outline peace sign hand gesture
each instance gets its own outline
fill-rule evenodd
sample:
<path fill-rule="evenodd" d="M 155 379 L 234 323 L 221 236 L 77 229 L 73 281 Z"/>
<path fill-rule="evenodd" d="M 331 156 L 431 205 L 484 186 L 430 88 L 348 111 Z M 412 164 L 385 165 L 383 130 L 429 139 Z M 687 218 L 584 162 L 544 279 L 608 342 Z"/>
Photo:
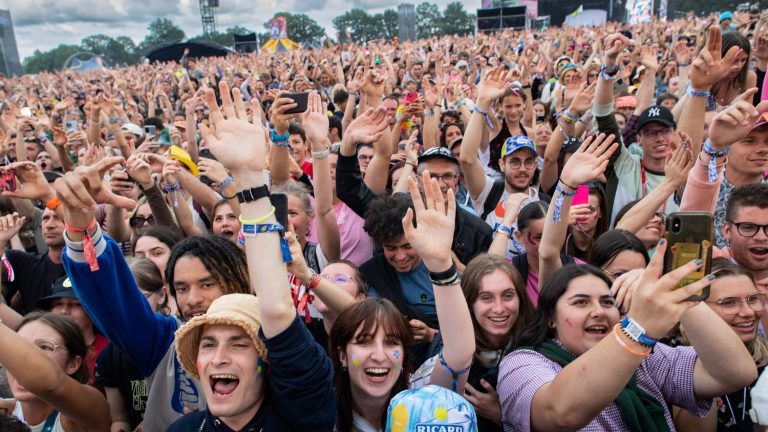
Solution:
<path fill-rule="evenodd" d="M 424 201 L 412 177 L 408 179 L 408 188 L 413 201 L 416 215 L 417 227 L 413 225 L 414 212 L 409 207 L 402 221 L 405 236 L 409 243 L 417 252 L 430 272 L 441 272 L 446 270 L 452 265 L 451 254 L 451 247 L 455 223 L 456 205 L 454 194 L 451 190 L 446 194 L 448 199 L 446 203 L 437 180 L 431 178 L 429 172 L 425 170 L 422 175 L 422 180 L 424 191 Z"/>
<path fill-rule="evenodd" d="M 709 28 L 709 31 L 706 48 L 701 50 L 698 57 L 694 60 L 690 74 L 691 87 L 697 91 L 709 91 L 712 86 L 726 75 L 738 56 L 743 51 L 738 46 L 734 46 L 729 49 L 724 56 L 721 55 L 722 45 L 721 29 L 714 25 Z"/>

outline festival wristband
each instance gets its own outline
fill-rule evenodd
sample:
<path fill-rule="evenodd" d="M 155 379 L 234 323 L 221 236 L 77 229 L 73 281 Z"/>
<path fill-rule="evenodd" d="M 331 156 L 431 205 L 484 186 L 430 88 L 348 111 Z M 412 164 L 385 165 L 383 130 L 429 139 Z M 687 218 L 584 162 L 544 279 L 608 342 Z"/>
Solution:
<path fill-rule="evenodd" d="M 647 335 L 645 329 L 641 325 L 631 318 L 625 316 L 620 323 L 621 329 L 629 338 L 638 343 L 652 348 L 658 341 L 658 340 Z"/>
<path fill-rule="evenodd" d="M 621 325 L 617 323 L 613 329 L 614 336 L 619 345 L 627 351 L 637 356 L 644 357 L 648 355 L 652 352 L 651 348 L 644 352 L 640 351 L 636 351 L 635 349 L 631 347 L 622 339 L 619 330 Z"/>
<path fill-rule="evenodd" d="M 60 199 L 56 196 L 55 196 L 49 200 L 45 203 L 45 207 L 51 210 L 56 210 L 62 203 Z"/>
<path fill-rule="evenodd" d="M 94 217 L 93 220 L 84 228 L 76 227 L 65 222 L 65 227 L 67 231 L 74 233 L 81 233 L 84 235 L 83 244 L 85 261 L 89 264 L 90 269 L 92 272 L 100 270 L 96 255 L 95 247 L 89 231 L 96 227 L 97 223 Z"/>
<path fill-rule="evenodd" d="M 279 143 L 285 143 L 289 141 L 290 136 L 291 135 L 287 133 L 284 135 L 278 135 L 274 130 L 270 130 L 270 138 L 275 145 Z"/>
<path fill-rule="evenodd" d="M 708 91 L 698 91 L 694 89 L 689 85 L 686 90 L 687 95 L 690 97 L 694 97 L 709 98 L 712 92 Z"/>
<path fill-rule="evenodd" d="M 478 107 L 476 105 L 472 112 L 474 113 L 478 113 L 484 116 L 485 121 L 490 130 L 493 130 L 494 128 L 493 124 L 487 111 L 482 110 Z"/>
<path fill-rule="evenodd" d="M 511 238 L 513 236 L 514 228 L 498 223 L 496 223 L 494 227 L 494 232 L 499 233 L 503 233 L 507 235 L 507 236 Z"/>
<path fill-rule="evenodd" d="M 553 222 L 558 223 L 561 218 L 561 211 L 565 196 L 572 197 L 576 194 L 576 189 L 562 182 L 562 180 L 556 185 L 556 191 L 559 193 L 555 201 L 555 206 L 553 212 Z M 562 186 L 564 185 L 574 190 L 570 192 L 566 192 Z"/>
<path fill-rule="evenodd" d="M 702 152 L 710 156 L 707 169 L 708 173 L 708 178 L 709 184 L 714 184 L 717 178 L 717 158 L 720 157 L 725 156 L 729 153 L 731 148 L 727 146 L 725 149 L 717 151 L 711 144 L 709 138 L 703 143 Z"/>
<path fill-rule="evenodd" d="M 262 223 L 275 214 L 276 209 L 273 205 L 270 212 L 263 216 L 256 219 L 250 220 L 246 219 L 240 214 L 239 219 L 241 225 L 257 225 Z"/>

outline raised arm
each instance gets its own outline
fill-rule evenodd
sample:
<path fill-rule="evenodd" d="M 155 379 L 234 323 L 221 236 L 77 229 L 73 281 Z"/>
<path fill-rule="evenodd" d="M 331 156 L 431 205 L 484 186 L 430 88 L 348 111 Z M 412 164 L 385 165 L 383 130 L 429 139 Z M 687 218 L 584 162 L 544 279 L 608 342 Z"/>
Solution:
<path fill-rule="evenodd" d="M 333 187 L 331 181 L 330 166 L 328 158 L 331 143 L 328 137 L 329 119 L 324 105 L 319 94 L 315 90 L 309 94 L 307 111 L 302 115 L 302 123 L 311 146 L 313 159 L 314 171 L 315 215 L 317 223 L 319 245 L 325 257 L 331 262 L 340 258 L 340 236 L 335 214 L 333 210 Z"/>
<path fill-rule="evenodd" d="M 173 334 L 178 326 L 175 318 L 155 315 L 139 289 L 118 245 L 112 240 L 104 236 L 94 217 L 98 202 L 125 207 L 126 198 L 116 196 L 106 188 L 101 187 L 101 180 L 105 172 L 115 165 L 124 162 L 123 158 L 111 157 L 103 159 L 88 167 L 81 167 L 56 180 L 54 188 L 61 202 L 56 211 L 68 226 L 65 235 L 67 246 L 62 258 L 66 270 L 72 281 L 76 295 L 96 325 L 115 346 L 127 355 L 145 376 L 150 376 L 165 355 L 173 340 Z M 90 242 L 94 254 L 86 254 L 85 250 Z M 88 232 L 89 241 L 84 242 L 84 230 Z"/>
<path fill-rule="evenodd" d="M 460 157 L 461 165 L 467 187 L 471 197 L 477 199 L 485 187 L 486 179 L 484 168 L 478 153 L 483 132 L 489 114 L 487 114 L 492 102 L 503 96 L 506 89 L 506 84 L 503 80 L 504 69 L 500 68 L 494 68 L 487 73 L 477 90 L 478 94 L 476 106 L 468 125 L 462 143 L 462 149 Z"/>
<path fill-rule="evenodd" d="M 411 246 L 422 259 L 429 272 L 433 287 L 438 318 L 444 343 L 440 358 L 431 375 L 431 383 L 446 387 L 462 395 L 475 349 L 475 338 L 468 306 L 460 286 L 460 279 L 450 255 L 455 221 L 456 205 L 454 193 L 450 191 L 447 195 L 448 201 L 444 201 L 438 181 L 430 178 L 429 172 L 425 170 L 422 175 L 425 199 L 423 200 L 414 180 L 408 178 L 408 188 L 413 200 L 415 211 L 416 226 L 414 226 L 414 211 L 409 208 L 402 221 L 405 236 Z"/>
<path fill-rule="evenodd" d="M 610 334 L 558 372 L 552 381 L 541 386 L 533 397 L 531 408 L 531 430 L 573 430 L 585 427 L 604 409 L 613 402 L 651 350 L 620 333 L 618 337 Z M 643 327 L 649 337 L 656 338 L 664 337 L 685 312 L 697 303 L 685 300 L 710 283 L 707 278 L 679 289 L 674 289 L 675 285 L 687 275 L 699 268 L 695 261 L 662 276 L 663 258 L 666 244 L 660 243 L 652 260 L 639 282 L 639 288 L 635 291 L 628 315 Z M 643 355 L 634 354 L 623 346 L 628 346 L 633 351 L 647 353 Z"/>
<path fill-rule="evenodd" d="M 270 147 L 270 173 L 273 184 L 278 185 L 282 184 L 290 179 L 289 158 L 291 159 L 288 130 L 290 121 L 293 116 L 285 112 L 298 106 L 291 98 L 278 97 L 275 101 L 271 108 L 270 119 L 274 126 L 274 141 Z"/>
<path fill-rule="evenodd" d="M 53 406 L 62 416 L 62 426 L 73 428 L 67 430 L 108 430 L 110 425 L 110 411 L 105 397 L 95 388 L 75 381 L 41 349 L 0 322 L 0 362 L 21 386 Z M 87 361 L 80 357 L 81 362 Z"/>
<path fill-rule="evenodd" d="M 242 191 L 265 187 L 263 173 L 266 148 L 266 142 L 261 121 L 261 110 L 258 101 L 252 101 L 253 123 L 249 122 L 245 106 L 238 88 L 230 90 L 226 81 L 221 81 L 219 85 L 222 104 L 220 108 L 212 89 L 207 90 L 205 96 L 210 112 L 210 118 L 216 133 L 202 125 L 201 131 L 215 156 L 230 172 Z M 251 287 L 259 298 L 261 329 L 267 339 L 278 336 L 291 325 L 297 315 L 290 292 L 286 267 L 283 261 L 280 243 L 281 232 L 270 231 L 245 237 L 245 246 Z M 242 218 L 247 221 L 260 220 L 259 224 L 277 224 L 269 199 L 265 197 L 240 204 Z"/>
<path fill-rule="evenodd" d="M 582 144 L 578 151 L 571 156 L 563 169 L 558 186 L 552 198 L 545 221 L 541 242 L 539 246 L 539 264 L 540 286 L 544 286 L 548 277 L 562 266 L 560 252 L 567 236 L 568 224 L 568 216 L 573 196 L 578 186 L 598 179 L 603 175 L 611 157 L 618 147 L 618 142 L 614 143 L 615 136 L 612 135 L 606 138 L 605 134 L 600 134 L 593 140 L 589 138 Z"/>
<path fill-rule="evenodd" d="M 648 223 L 664 204 L 670 196 L 686 184 L 689 173 L 695 162 L 695 158 L 691 155 L 690 144 L 687 140 L 681 142 L 677 149 L 668 157 L 665 166 L 665 177 L 661 184 L 648 193 L 642 200 L 631 208 L 616 225 L 616 229 L 622 229 L 636 234 Z"/>

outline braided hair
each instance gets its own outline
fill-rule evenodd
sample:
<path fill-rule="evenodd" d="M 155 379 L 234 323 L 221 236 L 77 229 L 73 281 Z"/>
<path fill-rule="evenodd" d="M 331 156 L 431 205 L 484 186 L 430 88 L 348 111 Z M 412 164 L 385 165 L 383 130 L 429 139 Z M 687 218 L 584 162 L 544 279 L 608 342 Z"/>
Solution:
<path fill-rule="evenodd" d="M 176 299 L 176 291 L 173 283 L 177 260 L 186 256 L 198 258 L 222 289 L 223 294 L 241 293 L 249 295 L 252 291 L 250 285 L 246 259 L 244 254 L 231 240 L 218 236 L 201 236 L 189 237 L 176 244 L 172 250 L 165 272 L 166 279 L 171 293 Z"/>

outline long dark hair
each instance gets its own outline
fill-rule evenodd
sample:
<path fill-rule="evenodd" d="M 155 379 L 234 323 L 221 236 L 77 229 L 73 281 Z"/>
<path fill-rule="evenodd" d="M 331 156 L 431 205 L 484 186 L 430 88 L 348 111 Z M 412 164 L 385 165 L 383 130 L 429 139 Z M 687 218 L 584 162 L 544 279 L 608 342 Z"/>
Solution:
<path fill-rule="evenodd" d="M 594 276 L 604 281 L 609 288 L 612 283 L 602 270 L 591 265 L 568 264 L 553 273 L 540 290 L 537 309 L 532 318 L 523 329 L 518 346 L 538 346 L 546 340 L 555 337 L 555 329 L 550 326 L 555 319 L 557 302 L 567 289 L 572 280 L 581 276 Z"/>
<path fill-rule="evenodd" d="M 592 265 L 601 268 L 606 268 L 622 251 L 631 251 L 639 253 L 642 255 L 647 266 L 650 260 L 647 250 L 641 241 L 631 232 L 621 229 L 613 229 L 601 235 L 593 244 L 588 257 L 588 262 Z"/>
<path fill-rule="evenodd" d="M 412 371 L 413 355 L 411 351 L 414 342 L 410 326 L 404 317 L 393 303 L 386 299 L 374 298 L 369 298 L 351 306 L 339 315 L 334 323 L 329 336 L 329 351 L 334 369 L 334 382 L 337 398 L 337 431 L 348 431 L 352 429 L 353 421 L 353 404 L 350 379 L 348 371 L 341 365 L 340 354 L 345 351 L 347 345 L 354 340 L 357 334 L 376 334 L 379 325 L 383 326 L 384 331 L 394 339 L 399 340 L 403 347 L 403 359 L 402 370 L 389 395 L 390 399 L 399 392 L 408 388 L 408 378 Z M 386 406 L 380 415 L 381 421 L 380 427 L 383 428 L 386 422 Z"/>
<path fill-rule="evenodd" d="M 520 303 L 518 315 L 516 321 L 502 346 L 507 346 L 510 342 L 514 343 L 521 333 L 525 324 L 534 313 L 534 308 L 528 296 L 524 282 L 518 270 L 504 258 L 488 254 L 480 254 L 471 260 L 466 267 L 461 279 L 461 287 L 468 304 L 474 330 L 477 352 L 497 349 L 500 347 L 494 347 L 485 337 L 474 313 L 473 306 L 478 299 L 482 288 L 482 278 L 496 271 L 500 270 L 508 276 L 513 283 Z"/>
<path fill-rule="evenodd" d="M 68 355 L 67 360 L 68 363 L 80 356 L 81 362 L 79 367 L 74 373 L 69 376 L 81 384 L 87 384 L 90 379 L 90 373 L 86 359 L 89 348 L 85 341 L 82 331 L 74 321 L 69 317 L 48 312 L 37 312 L 28 313 L 22 320 L 19 326 L 19 329 L 32 322 L 39 321 L 56 331 L 62 338 Z"/>
<path fill-rule="evenodd" d="M 738 74 L 734 79 L 734 87 L 738 89 L 741 92 L 746 82 L 749 66 L 749 59 L 751 51 L 751 45 L 748 39 L 739 32 L 729 32 L 722 35 L 722 44 L 721 55 L 725 55 L 730 48 L 736 46 L 742 49 L 747 58 L 747 60 Z M 712 95 L 717 94 L 720 87 L 720 81 L 716 82 L 711 89 Z"/>

